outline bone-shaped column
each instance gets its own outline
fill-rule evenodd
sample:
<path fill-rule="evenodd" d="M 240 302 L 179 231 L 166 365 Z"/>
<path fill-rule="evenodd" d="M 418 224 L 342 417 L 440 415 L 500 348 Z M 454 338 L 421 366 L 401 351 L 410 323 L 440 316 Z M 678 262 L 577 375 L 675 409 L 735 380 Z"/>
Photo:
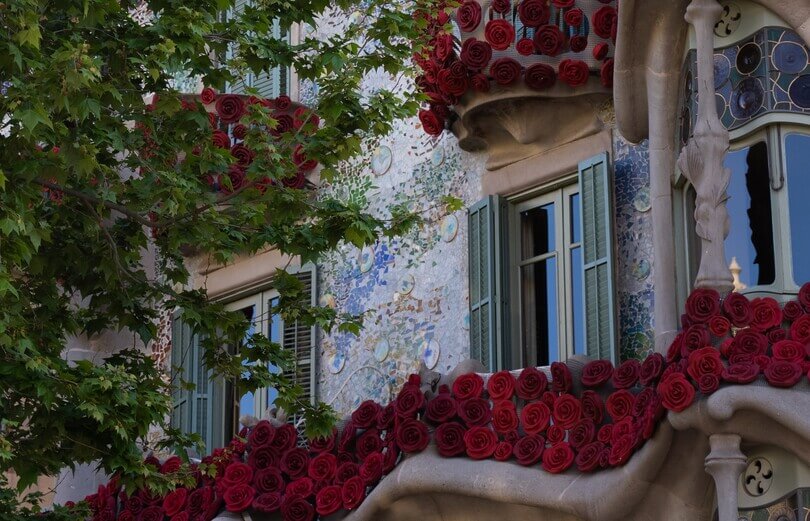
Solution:
<path fill-rule="evenodd" d="M 701 240 L 701 259 L 695 286 L 716 289 L 723 295 L 733 288 L 733 280 L 725 258 L 724 242 L 729 230 L 729 219 L 726 205 L 727 195 L 726 191 L 731 173 L 723 164 L 729 145 L 729 136 L 718 117 L 715 101 L 713 55 L 713 28 L 723 10 L 716 0 L 692 0 L 687 9 L 685 18 L 695 29 L 697 40 L 698 115 L 693 134 L 682 151 L 678 160 L 678 166 L 696 190 L 696 231 Z"/>
<path fill-rule="evenodd" d="M 709 438 L 711 450 L 705 460 L 705 470 L 713 477 L 715 484 L 718 509 L 718 521 L 738 521 L 739 517 L 738 504 L 738 483 L 740 475 L 746 466 L 746 458 L 740 450 L 741 436 L 734 434 L 712 434 Z"/>

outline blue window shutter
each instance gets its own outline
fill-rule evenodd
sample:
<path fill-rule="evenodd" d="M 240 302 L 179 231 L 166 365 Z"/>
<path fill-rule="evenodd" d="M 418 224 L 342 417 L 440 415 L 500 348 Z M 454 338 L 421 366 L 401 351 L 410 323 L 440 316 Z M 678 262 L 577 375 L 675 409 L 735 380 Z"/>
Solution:
<path fill-rule="evenodd" d="M 583 287 L 584 293 L 585 341 L 588 357 L 617 361 L 616 348 L 616 327 L 615 323 L 613 219 L 612 189 L 609 159 L 607 153 L 602 153 L 579 164 L 579 179 L 582 207 Z"/>
<path fill-rule="evenodd" d="M 488 196 L 468 209 L 469 302 L 470 324 L 470 358 L 479 361 L 491 371 L 508 365 L 507 354 L 504 350 L 507 329 L 504 323 L 506 304 L 506 280 L 504 250 L 504 213 L 505 203 L 497 196 Z"/>

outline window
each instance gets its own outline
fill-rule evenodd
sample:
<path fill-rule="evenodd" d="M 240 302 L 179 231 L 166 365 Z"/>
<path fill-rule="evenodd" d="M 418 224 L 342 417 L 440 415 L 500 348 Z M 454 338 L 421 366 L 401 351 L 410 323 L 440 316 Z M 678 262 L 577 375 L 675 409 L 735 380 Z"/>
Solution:
<path fill-rule="evenodd" d="M 240 430 L 239 420 L 241 416 L 252 415 L 261 418 L 268 407 L 272 406 L 277 394 L 275 389 L 264 389 L 236 396 L 236 386 L 219 378 L 212 378 L 212 373 L 204 368 L 199 338 L 178 316 L 174 317 L 171 357 L 173 383 L 177 385 L 180 378 L 194 385 L 193 390 L 175 389 L 173 396 L 172 426 L 188 433 L 198 433 L 202 438 L 207 450 L 220 446 Z M 250 325 L 245 337 L 260 331 L 273 341 L 280 343 L 284 349 L 294 350 L 295 367 L 290 377 L 294 383 L 301 386 L 305 396 L 315 403 L 315 328 L 298 322 L 284 323 L 279 315 L 271 313 L 278 302 L 278 293 L 271 288 L 227 304 L 229 309 L 243 312 Z M 296 271 L 289 270 L 309 289 L 310 305 L 316 305 L 315 281 L 316 275 L 314 266 L 309 265 Z M 291 417 L 291 421 L 300 424 L 299 418 Z"/>
<path fill-rule="evenodd" d="M 581 163 L 578 175 L 530 195 L 508 200 L 493 195 L 469 208 L 470 311 L 471 357 L 479 360 L 491 370 L 543 365 L 577 354 L 613 359 L 615 342 L 612 251 L 612 200 L 606 153 Z"/>
<path fill-rule="evenodd" d="M 727 193 L 727 207 L 730 225 L 729 232 L 724 244 L 727 262 L 733 274 L 735 290 L 745 292 L 795 293 L 800 285 L 810 280 L 810 229 L 807 225 L 810 220 L 810 211 L 807 203 L 810 193 L 810 130 L 798 126 L 774 125 L 737 140 L 726 156 L 724 164 L 731 172 Z M 696 235 L 694 218 L 695 198 L 694 188 L 685 185 L 685 216 L 689 280 L 690 285 L 695 279 L 699 262 L 700 241 Z"/>

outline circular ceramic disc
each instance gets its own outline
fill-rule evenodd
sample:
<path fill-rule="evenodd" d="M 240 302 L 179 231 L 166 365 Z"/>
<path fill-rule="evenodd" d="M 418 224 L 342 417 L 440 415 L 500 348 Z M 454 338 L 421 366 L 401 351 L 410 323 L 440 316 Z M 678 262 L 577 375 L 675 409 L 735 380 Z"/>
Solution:
<path fill-rule="evenodd" d="M 439 146 L 434 149 L 431 155 L 431 163 L 435 168 L 443 164 L 445 157 L 445 152 L 443 147 Z"/>
<path fill-rule="evenodd" d="M 388 340 L 383 338 L 379 340 L 375 345 L 374 352 L 374 356 L 376 361 L 380 362 L 384 361 L 388 356 L 390 349 Z"/>
<path fill-rule="evenodd" d="M 437 341 L 434 338 L 429 341 L 423 342 L 422 359 L 429 370 L 435 368 L 438 362 L 440 353 L 440 348 Z"/>
<path fill-rule="evenodd" d="M 361 251 L 359 255 L 358 262 L 359 268 L 361 273 L 365 273 L 371 270 L 372 266 L 373 268 L 375 254 L 373 248 L 369 246 L 365 246 Z"/>
<path fill-rule="evenodd" d="M 792 102 L 799 107 L 806 109 L 810 108 L 810 75 L 802 75 L 795 79 L 791 84 L 788 90 Z"/>
<path fill-rule="evenodd" d="M 808 56 L 807 52 L 803 46 L 795 42 L 786 41 L 778 44 L 774 47 L 772 58 L 773 62 L 775 68 L 782 72 L 790 74 L 802 73 L 808 64 Z"/>
<path fill-rule="evenodd" d="M 398 281 L 397 291 L 402 294 L 406 295 L 410 294 L 413 290 L 415 285 L 415 281 L 413 275 L 406 275 Z"/>
<path fill-rule="evenodd" d="M 745 74 L 749 74 L 755 71 L 758 67 L 762 59 L 762 53 L 760 48 L 757 44 L 750 42 L 741 47 L 737 54 L 736 65 L 740 73 Z"/>
<path fill-rule="evenodd" d="M 756 78 L 746 78 L 739 83 L 732 93 L 732 98 L 730 107 L 732 115 L 737 119 L 746 119 L 752 117 L 762 107 L 765 96 L 764 90 L 760 81 Z"/>
<path fill-rule="evenodd" d="M 440 225 L 440 233 L 442 240 L 446 242 L 450 242 L 454 240 L 457 234 L 459 225 L 458 220 L 455 215 L 449 215 L 444 217 Z"/>
<path fill-rule="evenodd" d="M 340 373 L 343 369 L 345 365 L 345 355 L 339 351 L 329 356 L 328 363 L 328 368 L 331 374 L 336 374 Z"/>
<path fill-rule="evenodd" d="M 372 156 L 371 167 L 373 173 L 378 176 L 384 175 L 390 168 L 392 163 L 392 150 L 387 146 L 384 145 L 377 148 Z"/>

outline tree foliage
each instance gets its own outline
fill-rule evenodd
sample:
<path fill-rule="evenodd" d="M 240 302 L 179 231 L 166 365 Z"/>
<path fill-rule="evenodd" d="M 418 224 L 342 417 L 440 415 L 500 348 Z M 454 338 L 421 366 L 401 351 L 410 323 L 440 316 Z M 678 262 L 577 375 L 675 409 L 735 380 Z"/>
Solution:
<path fill-rule="evenodd" d="M 285 368 L 290 362 L 280 346 L 257 334 L 234 356 L 222 347 L 242 341 L 246 319 L 207 299 L 203 291 L 189 289 L 189 274 L 182 252 L 192 250 L 220 264 L 271 246 L 309 262 L 344 240 L 364 246 L 383 234 L 398 234 L 417 220 L 404 209 L 392 209 L 390 217 L 371 216 L 356 204 L 274 183 L 269 189 L 258 189 L 261 178 L 280 181 L 296 173 L 288 152 L 297 144 L 323 165 L 322 180 L 340 177 L 339 163 L 361 152 L 363 138 L 388 133 L 394 120 L 415 113 L 419 100 L 410 90 L 363 92 L 363 78 L 382 69 L 393 76 L 410 74 L 409 57 L 425 22 L 411 13 L 432 8 L 430 0 L 386 1 L 255 0 L 236 12 L 232 0 L 151 0 L 152 22 L 142 25 L 130 16 L 135 0 L 10 0 L 0 4 L 0 82 L 0 362 L 0 471 L 15 470 L 24 485 L 73 463 L 97 461 L 106 472 L 120 474 L 133 485 L 162 486 L 163 479 L 146 466 L 139 446 L 151 425 L 164 423 L 170 408 L 170 386 L 151 357 L 129 345 L 99 345 L 100 352 L 116 353 L 101 364 L 65 360 L 66 343 L 73 337 L 94 337 L 106 331 L 129 330 L 146 345 L 155 340 L 158 314 L 165 307 L 182 309 L 184 320 L 204 337 L 205 362 L 219 375 L 239 381 L 241 391 L 274 385 L 285 407 L 303 409 L 311 435 L 328 430 L 333 415 L 327 407 L 303 404 L 290 380 L 267 370 L 268 363 Z M 220 89 L 250 73 L 267 72 L 277 65 L 292 67 L 300 79 L 317 82 L 320 129 L 308 135 L 293 133 L 277 138 L 259 130 L 275 126 L 271 113 L 257 104 L 249 109 L 253 126 L 246 139 L 258 153 L 246 173 L 247 185 L 223 197 L 205 182 L 205 175 L 226 172 L 232 157 L 212 145 L 209 122 L 202 105 L 190 106 L 173 87 L 175 74 L 200 76 L 204 84 Z M 326 327 L 356 328 L 358 324 L 329 310 L 298 305 L 301 288 L 296 278 L 279 271 L 275 282 L 282 295 L 281 315 Z M 305 37 L 291 42 L 273 37 L 273 20 L 288 30 L 336 13 L 359 10 L 363 16 L 326 38 Z M 190 442 L 169 429 L 166 444 Z M 156 266 L 143 262 L 154 255 Z"/>

